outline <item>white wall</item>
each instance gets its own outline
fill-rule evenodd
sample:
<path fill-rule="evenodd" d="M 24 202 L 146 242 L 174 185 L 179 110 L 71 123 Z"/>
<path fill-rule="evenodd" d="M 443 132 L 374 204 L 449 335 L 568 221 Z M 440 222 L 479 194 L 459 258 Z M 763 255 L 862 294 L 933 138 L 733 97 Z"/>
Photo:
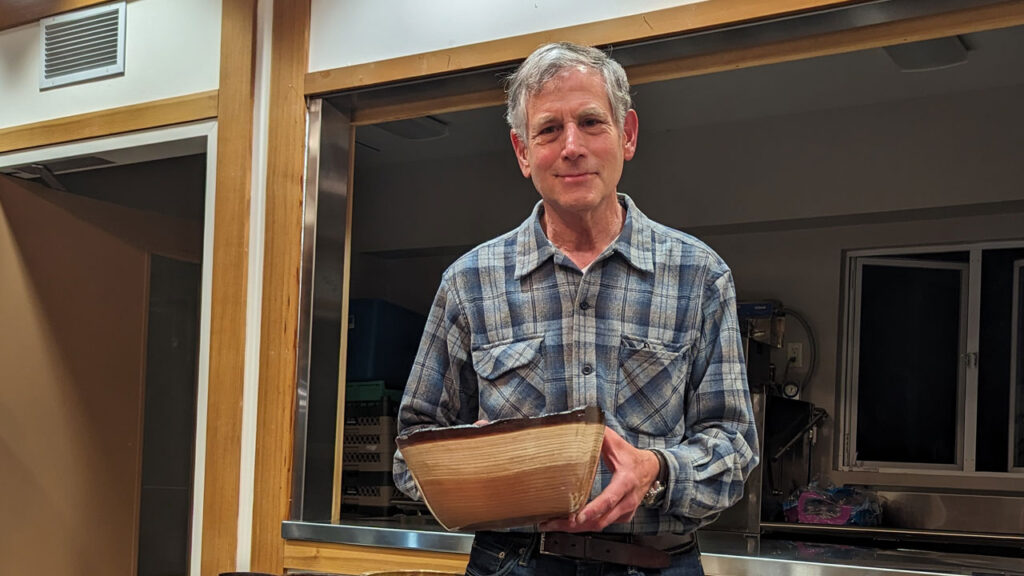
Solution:
<path fill-rule="evenodd" d="M 13 126 L 215 89 L 219 86 L 221 2 L 209 0 L 134 0 L 127 3 L 126 24 L 125 75 L 40 91 L 39 86 L 40 50 L 40 25 L 33 23 L 0 32 L 0 128 Z"/>
<path fill-rule="evenodd" d="M 311 6 L 309 71 L 317 71 L 381 60 L 614 18 L 680 5 L 695 3 L 703 0 L 646 0 L 642 2 L 623 2 L 615 0 L 488 0 L 450 0 L 427 2 L 420 0 L 313 0 Z"/>
<path fill-rule="evenodd" d="M 1024 199 L 1024 165 L 1019 160 L 1024 143 L 1024 85 L 848 108 L 825 110 L 735 123 L 689 127 L 676 132 L 646 133 L 641 129 L 637 158 L 626 166 L 622 188 L 639 200 L 643 209 L 681 227 L 703 226 L 925 208 Z"/>

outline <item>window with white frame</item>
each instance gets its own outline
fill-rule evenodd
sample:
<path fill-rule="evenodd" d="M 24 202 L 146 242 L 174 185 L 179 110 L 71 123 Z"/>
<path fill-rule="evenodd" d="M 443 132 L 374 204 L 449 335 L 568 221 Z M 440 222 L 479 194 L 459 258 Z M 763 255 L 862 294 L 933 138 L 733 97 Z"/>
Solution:
<path fill-rule="evenodd" d="M 1014 268 L 1011 352 L 1011 375 L 1010 429 L 1009 458 L 1013 471 L 1024 472 L 1024 259 L 1014 261 Z"/>
<path fill-rule="evenodd" d="M 846 255 L 845 315 L 842 354 L 842 439 L 840 464 L 845 469 L 927 469 L 974 473 L 1024 473 L 1024 287 L 1024 242 L 851 252 Z"/>

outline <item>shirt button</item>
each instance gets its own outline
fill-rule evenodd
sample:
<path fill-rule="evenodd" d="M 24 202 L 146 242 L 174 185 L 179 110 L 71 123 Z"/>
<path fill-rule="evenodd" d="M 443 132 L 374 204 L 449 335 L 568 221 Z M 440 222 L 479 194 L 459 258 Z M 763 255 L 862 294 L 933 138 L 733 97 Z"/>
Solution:
<path fill-rule="evenodd" d="M 585 375 L 590 375 L 593 371 L 593 367 L 589 364 L 585 364 L 582 369 L 582 373 Z"/>
<path fill-rule="evenodd" d="M 585 301 L 580 303 L 579 307 L 580 309 L 585 311 L 589 309 L 590 308 L 590 304 Z"/>

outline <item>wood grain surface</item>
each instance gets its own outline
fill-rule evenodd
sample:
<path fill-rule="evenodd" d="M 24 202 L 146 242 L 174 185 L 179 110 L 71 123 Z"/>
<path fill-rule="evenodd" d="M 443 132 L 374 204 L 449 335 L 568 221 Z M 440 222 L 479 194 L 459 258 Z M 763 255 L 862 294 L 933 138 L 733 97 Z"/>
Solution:
<path fill-rule="evenodd" d="M 0 153 L 93 138 L 214 118 L 218 115 L 218 90 L 204 92 L 70 116 L 0 129 Z"/>
<path fill-rule="evenodd" d="M 286 541 L 284 548 L 284 564 L 289 569 L 314 571 L 341 574 L 359 574 L 372 571 L 403 570 L 433 570 L 458 574 L 464 574 L 469 555 L 461 554 L 352 545 L 291 541 Z"/>
<path fill-rule="evenodd" d="M 291 492 L 292 453 L 300 256 L 301 250 L 306 111 L 302 83 L 307 64 L 310 0 L 274 2 L 273 17 L 267 179 L 258 409 L 258 420 L 254 490 L 251 570 L 277 574 L 283 572 L 283 542 L 280 523 L 288 517 Z"/>
<path fill-rule="evenodd" d="M 219 92 L 215 200 L 209 382 L 207 413 L 205 481 L 203 510 L 201 576 L 215 576 L 235 569 L 237 554 L 238 509 L 246 321 L 247 270 L 248 264 L 254 88 L 254 37 L 256 3 L 249 0 L 222 0 L 221 56 Z"/>

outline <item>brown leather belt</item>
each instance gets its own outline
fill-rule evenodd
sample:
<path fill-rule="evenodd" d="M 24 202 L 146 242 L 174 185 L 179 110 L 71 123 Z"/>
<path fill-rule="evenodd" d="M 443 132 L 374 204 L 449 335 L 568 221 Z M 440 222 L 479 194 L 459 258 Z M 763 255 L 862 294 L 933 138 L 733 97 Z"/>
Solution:
<path fill-rule="evenodd" d="M 542 554 L 558 555 L 569 558 L 598 561 L 645 568 L 667 568 L 670 564 L 670 557 L 668 553 L 653 547 L 588 535 L 557 532 L 542 532 L 538 551 Z"/>

